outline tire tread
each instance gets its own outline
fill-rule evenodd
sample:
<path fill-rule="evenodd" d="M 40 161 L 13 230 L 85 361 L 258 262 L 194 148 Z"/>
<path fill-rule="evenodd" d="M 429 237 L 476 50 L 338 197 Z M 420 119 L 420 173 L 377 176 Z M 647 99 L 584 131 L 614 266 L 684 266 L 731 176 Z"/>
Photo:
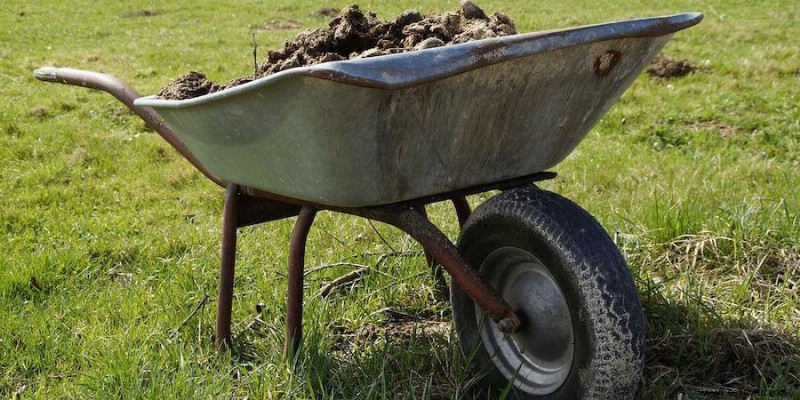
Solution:
<path fill-rule="evenodd" d="M 465 225 L 459 240 L 459 247 L 480 239 L 476 237 L 492 227 L 499 219 L 519 225 L 525 230 L 531 230 L 549 244 L 553 253 L 558 255 L 568 267 L 566 272 L 582 294 L 577 319 L 589 329 L 591 353 L 588 364 L 578 369 L 577 374 L 580 398 L 633 398 L 640 381 L 644 359 L 644 319 L 636 288 L 627 265 L 613 242 L 597 221 L 584 210 L 564 197 L 533 187 L 523 187 L 501 193 L 477 208 Z M 454 287 L 454 297 L 459 288 Z"/>

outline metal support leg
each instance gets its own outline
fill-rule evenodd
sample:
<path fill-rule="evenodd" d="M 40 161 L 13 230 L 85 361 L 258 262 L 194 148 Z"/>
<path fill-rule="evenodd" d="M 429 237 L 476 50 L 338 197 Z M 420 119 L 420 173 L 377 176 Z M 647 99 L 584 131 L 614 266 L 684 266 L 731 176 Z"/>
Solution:
<path fill-rule="evenodd" d="M 305 250 L 307 237 L 316 214 L 316 209 L 306 206 L 301 209 L 292 231 L 290 243 L 287 303 L 287 323 L 284 352 L 286 361 L 292 363 L 301 344 L 302 340 L 303 283 L 304 261 Z"/>
<path fill-rule="evenodd" d="M 216 336 L 215 345 L 220 352 L 224 351 L 230 344 L 231 334 L 231 319 L 235 261 L 236 252 L 238 203 L 239 199 L 238 186 L 229 183 L 226 191 L 223 218 L 221 253 L 221 261 L 218 288 L 216 328 Z"/>
<path fill-rule="evenodd" d="M 440 264 L 436 262 L 430 252 L 426 249 L 424 252 L 427 264 L 432 271 L 435 281 L 435 296 L 440 299 L 445 300 L 449 300 L 449 290 L 444 272 Z M 428 216 L 425 205 L 411 207 L 414 210 L 428 220 Z"/>
<path fill-rule="evenodd" d="M 437 228 L 418 212 L 409 208 L 362 209 L 356 214 L 369 218 L 388 223 L 399 228 L 416 239 L 451 276 L 453 281 L 460 286 L 475 303 L 481 308 L 498 324 L 498 328 L 504 333 L 509 334 L 517 332 L 521 326 L 521 322 L 512 308 L 499 295 L 494 288 L 484 281 L 475 269 L 471 268 L 459 253 L 454 244 Z"/>
<path fill-rule="evenodd" d="M 459 223 L 459 226 L 463 228 L 464 225 L 471 214 L 471 209 L 465 197 L 455 197 L 451 199 L 457 215 Z"/>

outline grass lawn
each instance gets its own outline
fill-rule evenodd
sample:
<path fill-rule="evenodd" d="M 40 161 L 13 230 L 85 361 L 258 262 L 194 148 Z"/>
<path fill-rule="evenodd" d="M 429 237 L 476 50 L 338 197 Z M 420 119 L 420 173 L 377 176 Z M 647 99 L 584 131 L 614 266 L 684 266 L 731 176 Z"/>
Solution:
<path fill-rule="evenodd" d="M 470 398 L 475 383 L 450 328 L 449 304 L 435 298 L 434 281 L 417 244 L 391 227 L 343 215 L 321 212 L 308 240 L 307 267 L 315 270 L 306 277 L 305 347 L 294 373 L 282 360 L 288 240 L 293 218 L 240 230 L 233 321 L 233 351 L 222 357 L 212 347 L 223 191 L 207 180 L 139 120 L 107 94 L 37 82 L 31 72 L 44 64 L 110 72 L 149 95 L 188 70 L 203 70 L 218 82 L 252 72 L 252 32 L 261 49 L 276 49 L 302 29 L 324 26 L 328 20 L 311 14 L 324 7 L 343 8 L 346 2 L 202 0 L 191 6 L 138 0 L 108 3 L 9 0 L 0 12 L 0 263 L 0 398 Z M 676 36 L 663 52 L 667 57 L 690 60 L 701 68 L 691 75 L 666 81 L 642 75 L 569 158 L 555 168 L 559 178 L 541 185 L 581 204 L 603 224 L 626 256 L 644 304 L 648 330 L 646 370 L 639 399 L 706 398 L 750 394 L 764 397 L 800 397 L 800 153 L 800 16 L 793 0 L 750 2 L 741 0 L 650 2 L 631 0 L 608 3 L 546 0 L 524 3 L 498 0 L 478 2 L 488 13 L 503 9 L 522 32 L 689 11 L 705 12 L 703 23 Z M 387 20 L 412 7 L 424 13 L 456 9 L 456 1 L 361 3 Z M 325 296 L 317 293 L 323 284 L 364 265 L 371 271 L 358 283 Z M 439 204 L 429 210 L 432 220 L 454 239 L 459 231 L 451 208 Z M 492 194 L 471 196 L 473 208 Z"/>

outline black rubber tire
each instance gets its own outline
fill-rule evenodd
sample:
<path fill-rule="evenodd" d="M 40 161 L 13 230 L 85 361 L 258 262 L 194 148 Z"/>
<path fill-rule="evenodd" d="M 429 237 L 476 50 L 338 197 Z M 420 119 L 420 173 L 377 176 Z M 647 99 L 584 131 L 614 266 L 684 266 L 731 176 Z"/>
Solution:
<path fill-rule="evenodd" d="M 546 267 L 566 300 L 574 334 L 574 345 L 569 373 L 561 386 L 547 394 L 529 394 L 514 386 L 512 392 L 519 398 L 544 399 L 620 399 L 633 398 L 641 380 L 645 347 L 645 325 L 641 304 L 630 271 L 616 246 L 596 220 L 576 204 L 557 194 L 529 186 L 503 192 L 478 207 L 464 226 L 458 242 L 459 250 L 473 268 L 480 269 L 487 256 L 500 247 L 516 247 L 532 254 Z M 509 382 L 498 369 L 482 341 L 474 303 L 457 284 L 452 284 L 451 291 L 454 324 L 463 352 L 471 358 L 473 372 L 479 375 L 482 388 L 496 394 L 510 387 Z M 540 328 L 547 329 L 548 321 L 538 321 Z"/>

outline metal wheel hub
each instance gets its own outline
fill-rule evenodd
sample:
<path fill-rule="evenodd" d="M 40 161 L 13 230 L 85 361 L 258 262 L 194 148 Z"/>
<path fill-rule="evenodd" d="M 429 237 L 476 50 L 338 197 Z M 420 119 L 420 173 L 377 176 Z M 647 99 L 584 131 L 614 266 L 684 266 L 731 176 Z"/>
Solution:
<path fill-rule="evenodd" d="M 486 280 L 515 311 L 524 324 L 516 334 L 504 335 L 489 317 L 476 306 L 476 316 L 483 344 L 500 372 L 517 388 L 529 394 L 542 395 L 554 392 L 565 382 L 571 370 L 574 352 L 574 335 L 571 314 L 565 298 L 557 283 L 544 264 L 531 253 L 516 247 L 503 247 L 495 250 L 487 256 L 479 269 Z"/>

